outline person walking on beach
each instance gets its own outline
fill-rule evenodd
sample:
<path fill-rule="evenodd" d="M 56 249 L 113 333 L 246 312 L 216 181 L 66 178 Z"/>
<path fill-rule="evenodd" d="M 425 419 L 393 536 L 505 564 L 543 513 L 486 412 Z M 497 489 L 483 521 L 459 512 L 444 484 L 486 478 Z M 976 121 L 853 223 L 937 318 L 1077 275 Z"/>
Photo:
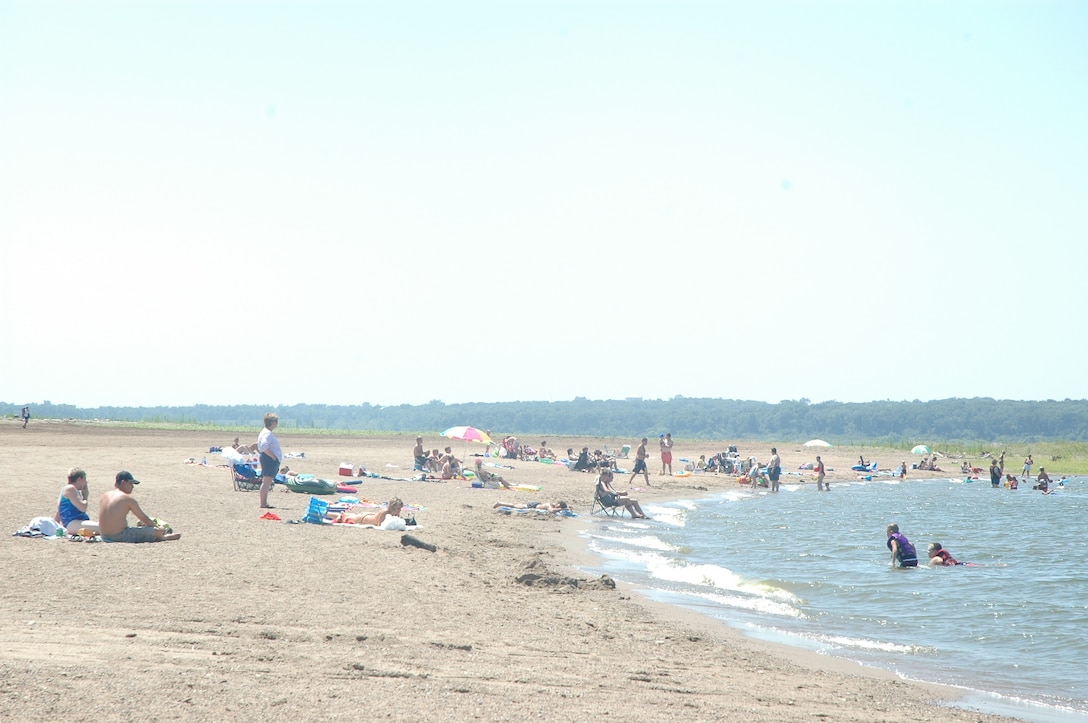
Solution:
<path fill-rule="evenodd" d="M 816 462 L 814 468 L 814 472 L 816 476 L 818 491 L 824 491 L 826 470 L 825 466 L 819 454 L 816 458 Z M 826 483 L 826 490 L 829 491 L 830 487 L 829 483 Z"/>
<path fill-rule="evenodd" d="M 258 437 L 257 448 L 260 458 L 262 481 L 260 489 L 260 508 L 269 509 L 274 508 L 268 502 L 268 495 L 273 486 L 283 455 L 282 449 L 274 431 L 278 426 L 278 415 L 273 412 L 269 412 L 264 415 L 264 427 Z"/>
<path fill-rule="evenodd" d="M 887 526 L 886 530 L 887 538 L 887 546 L 891 552 L 891 565 L 894 569 L 897 565 L 902 568 L 909 567 L 917 567 L 918 563 L 916 551 L 914 547 L 906 537 L 900 533 L 898 525 L 893 523 Z"/>
<path fill-rule="evenodd" d="M 767 467 L 771 488 L 771 492 L 779 492 L 781 469 L 781 460 L 775 447 L 771 447 L 772 454 Z"/>
<path fill-rule="evenodd" d="M 667 475 L 672 476 L 672 457 L 673 441 L 671 437 L 671 433 L 667 433 L 659 437 L 661 464 L 661 469 L 660 476 Z"/>
<path fill-rule="evenodd" d="M 26 429 L 30 418 L 29 406 L 24 406 L 21 411 L 21 417 L 23 421 L 22 429 Z"/>
<path fill-rule="evenodd" d="M 636 450 L 636 456 L 632 474 L 629 482 L 629 486 L 641 472 L 644 476 L 647 487 L 651 487 L 648 473 L 647 462 L 647 454 L 646 447 L 649 440 L 644 437 Z"/>

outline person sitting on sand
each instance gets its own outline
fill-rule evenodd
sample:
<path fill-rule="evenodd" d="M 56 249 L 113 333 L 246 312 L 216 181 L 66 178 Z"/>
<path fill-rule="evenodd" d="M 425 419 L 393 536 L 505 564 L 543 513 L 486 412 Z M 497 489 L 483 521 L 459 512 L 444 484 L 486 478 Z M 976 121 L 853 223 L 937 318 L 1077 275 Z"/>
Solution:
<path fill-rule="evenodd" d="M 231 446 L 234 450 L 243 455 L 251 455 L 257 453 L 257 446 L 256 444 L 249 446 L 239 444 L 239 437 L 235 437 Z"/>
<path fill-rule="evenodd" d="M 398 498 L 393 498 L 384 509 L 373 511 L 347 511 L 340 513 L 327 512 L 326 517 L 340 523 L 366 525 L 381 527 L 388 517 L 399 517 L 404 505 L 403 501 Z"/>
<path fill-rule="evenodd" d="M 580 471 L 590 471 L 592 464 L 590 460 L 590 454 L 587 446 L 584 446 L 578 456 L 577 459 L 572 467 L 573 470 Z"/>
<path fill-rule="evenodd" d="M 537 453 L 538 460 L 547 459 L 555 460 L 556 456 L 552 450 L 547 445 L 547 441 L 542 441 L 539 449 Z"/>
<path fill-rule="evenodd" d="M 496 488 L 500 487 L 508 489 L 513 487 L 500 476 L 483 469 L 483 461 L 479 458 L 475 458 L 475 471 L 476 477 L 485 487 Z"/>
<path fill-rule="evenodd" d="M 168 532 L 167 528 L 160 526 L 145 513 L 131 494 L 138 481 L 127 470 L 116 473 L 115 488 L 106 492 L 101 496 L 99 506 L 99 531 L 104 541 L 109 542 L 143 543 L 148 542 L 171 541 L 180 539 L 180 533 Z M 145 526 L 139 527 L 128 527 L 127 516 L 130 512 Z"/>
<path fill-rule="evenodd" d="M 423 443 L 423 438 L 418 436 L 413 450 L 414 464 L 414 469 L 417 471 L 426 471 L 429 457 L 424 448 Z"/>
<path fill-rule="evenodd" d="M 496 509 L 500 508 L 519 509 L 530 509 L 541 510 L 552 513 L 568 510 L 568 506 L 565 501 L 549 502 L 534 502 L 522 503 L 496 502 L 492 507 Z"/>
<path fill-rule="evenodd" d="M 972 469 L 968 461 L 964 461 L 961 467 L 961 474 L 968 474 L 972 473 Z"/>
<path fill-rule="evenodd" d="M 446 453 L 443 458 L 440 474 L 441 479 L 446 480 L 462 477 L 462 468 L 460 463 L 447 446 Z"/>
<path fill-rule="evenodd" d="M 614 476 L 611 468 L 603 468 L 596 479 L 596 498 L 606 507 L 616 507 L 621 506 L 625 508 L 633 519 L 644 519 L 648 517 L 642 510 L 637 500 L 630 498 L 627 492 L 616 492 L 611 485 Z"/>
<path fill-rule="evenodd" d="M 602 450 L 599 449 L 594 451 L 594 458 L 591 464 L 598 469 L 606 468 L 612 468 L 614 465 L 614 459 L 606 455 Z"/>
<path fill-rule="evenodd" d="M 77 535 L 80 529 L 88 529 L 98 533 L 98 524 L 91 520 L 87 511 L 89 494 L 87 484 L 86 472 L 80 468 L 72 467 L 68 473 L 66 486 L 62 489 L 54 519 L 71 535 Z"/>
<path fill-rule="evenodd" d="M 433 472 L 438 472 L 441 470 L 443 459 L 442 455 L 439 449 L 435 448 L 430 453 L 424 466 L 426 471 Z"/>
<path fill-rule="evenodd" d="M 949 552 L 942 547 L 941 543 L 937 542 L 933 542 L 928 546 L 929 566 L 953 566 L 963 564 L 958 562 Z"/>

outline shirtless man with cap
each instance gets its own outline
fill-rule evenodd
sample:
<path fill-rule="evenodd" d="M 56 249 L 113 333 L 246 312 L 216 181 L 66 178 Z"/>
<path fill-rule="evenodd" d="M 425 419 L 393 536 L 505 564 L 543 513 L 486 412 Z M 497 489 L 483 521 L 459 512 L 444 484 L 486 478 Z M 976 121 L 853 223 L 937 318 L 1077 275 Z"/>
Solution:
<path fill-rule="evenodd" d="M 115 488 L 106 492 L 101 496 L 99 504 L 99 533 L 105 542 L 122 542 L 137 543 L 180 540 L 180 533 L 167 532 L 166 528 L 157 526 L 153 520 L 143 512 L 138 503 L 131 495 L 135 485 L 140 483 L 128 471 L 122 471 L 116 474 Z M 128 527 L 127 516 L 130 512 L 145 526 L 141 527 Z"/>

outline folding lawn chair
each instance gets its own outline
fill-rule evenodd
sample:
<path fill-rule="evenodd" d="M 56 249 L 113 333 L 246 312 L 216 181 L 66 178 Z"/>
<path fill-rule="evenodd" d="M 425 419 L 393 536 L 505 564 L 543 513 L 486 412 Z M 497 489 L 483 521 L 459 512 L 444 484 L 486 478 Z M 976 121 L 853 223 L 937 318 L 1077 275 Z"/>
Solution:
<path fill-rule="evenodd" d="M 591 509 L 591 516 L 599 511 L 603 512 L 610 517 L 623 517 L 628 508 L 624 505 L 615 501 L 611 505 L 607 505 L 595 491 L 595 495 Z"/>
<path fill-rule="evenodd" d="M 227 467 L 230 471 L 233 486 L 236 491 L 256 491 L 260 489 L 262 482 L 258 473 L 246 464 L 232 464 Z"/>

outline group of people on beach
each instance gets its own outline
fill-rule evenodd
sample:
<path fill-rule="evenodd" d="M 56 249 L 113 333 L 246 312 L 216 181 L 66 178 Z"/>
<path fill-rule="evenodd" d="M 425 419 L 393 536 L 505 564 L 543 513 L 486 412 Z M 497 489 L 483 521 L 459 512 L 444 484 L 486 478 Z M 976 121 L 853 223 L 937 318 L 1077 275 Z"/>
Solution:
<path fill-rule="evenodd" d="M 61 491 L 53 519 L 71 536 L 98 537 L 107 542 L 141 543 L 178 540 L 182 536 L 160 519 L 153 518 L 144 512 L 133 494 L 136 485 L 141 483 L 130 472 L 123 470 L 116 474 L 114 487 L 100 495 L 98 522 L 92 520 L 89 513 L 88 477 L 86 471 L 76 466 L 68 471 L 67 482 Z M 270 411 L 264 418 L 264 427 L 258 436 L 257 443 L 251 447 L 240 444 L 236 437 L 232 447 L 241 454 L 259 454 L 261 478 L 260 508 L 272 509 L 268 497 L 284 455 L 274 431 L 278 426 L 278 415 Z M 140 523 L 134 527 L 129 526 L 127 517 L 131 514 Z"/>
<path fill-rule="evenodd" d="M 89 514 L 89 494 L 87 473 L 82 468 L 74 467 L 68 471 L 67 484 L 61 489 L 54 520 L 71 536 L 99 536 L 106 542 L 140 543 L 177 540 L 182 536 L 160 520 L 151 518 L 142 509 L 132 493 L 138 482 L 129 471 L 121 471 L 116 474 L 114 488 L 106 491 L 100 496 L 98 522 L 93 521 Z M 127 518 L 130 513 L 141 523 L 135 527 L 129 527 Z"/>
<path fill-rule="evenodd" d="M 450 446 L 446 446 L 441 452 L 436 448 L 429 452 L 425 449 L 422 436 L 417 436 L 413 451 L 413 465 L 415 470 L 435 474 L 445 481 L 464 477 L 464 466 L 462 461 L 456 457 Z"/>

